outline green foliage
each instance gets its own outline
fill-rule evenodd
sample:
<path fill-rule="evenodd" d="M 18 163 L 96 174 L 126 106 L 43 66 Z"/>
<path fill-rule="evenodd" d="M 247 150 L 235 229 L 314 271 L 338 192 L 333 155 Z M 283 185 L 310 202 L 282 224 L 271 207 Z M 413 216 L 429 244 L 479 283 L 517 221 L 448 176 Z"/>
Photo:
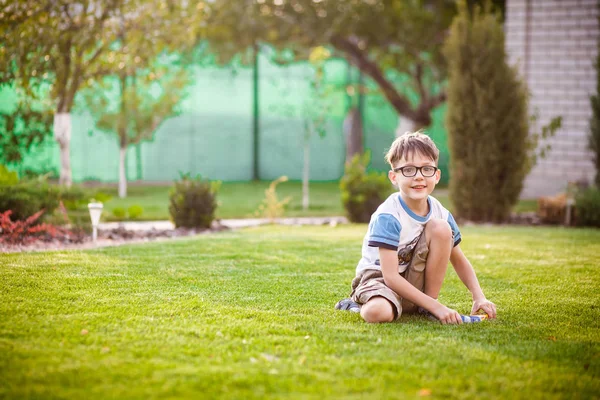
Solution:
<path fill-rule="evenodd" d="M 101 203 L 106 203 L 112 199 L 112 197 L 111 195 L 101 191 L 96 191 L 95 193 L 94 191 L 92 198 Z"/>
<path fill-rule="evenodd" d="M 361 1 L 329 1 L 295 0 L 293 4 L 283 1 L 246 2 L 242 5 L 228 0 L 215 0 L 211 4 L 207 22 L 206 35 L 219 60 L 225 63 L 241 53 L 243 59 L 249 58 L 249 49 L 256 43 L 266 43 L 278 50 L 273 56 L 275 61 L 283 63 L 308 59 L 312 48 L 323 45 L 334 49 L 379 85 L 380 93 L 399 114 L 409 119 L 419 126 L 428 126 L 431 122 L 431 111 L 444 101 L 445 95 L 439 88 L 445 80 L 446 70 L 441 50 L 442 42 L 455 12 L 454 1 L 391 1 L 383 0 Z M 391 75 L 409 77 L 409 84 L 394 85 Z M 409 99 L 413 95 L 419 99 L 417 104 Z"/>
<path fill-rule="evenodd" d="M 592 153 L 593 162 L 596 170 L 595 179 L 595 185 L 600 188 L 600 38 L 597 38 L 598 42 L 598 52 L 595 64 L 596 72 L 596 89 L 594 95 L 590 97 L 592 111 L 592 115 L 590 119 L 590 128 L 588 136 L 588 146 Z"/>
<path fill-rule="evenodd" d="M 167 117 L 176 115 L 178 111 L 177 107 L 189 82 L 189 76 L 185 70 L 169 66 L 159 65 L 155 62 L 145 69 L 140 69 L 133 65 L 130 69 L 122 70 L 115 67 L 115 74 L 121 72 L 121 76 L 115 75 L 115 79 L 105 79 L 84 92 L 85 103 L 95 119 L 97 128 L 107 133 L 115 135 L 121 148 L 138 143 L 142 140 L 150 140 L 158 127 Z M 119 94 L 119 102 L 114 104 L 115 92 Z"/>
<path fill-rule="evenodd" d="M 217 207 L 216 196 L 220 185 L 219 181 L 211 181 L 202 179 L 200 176 L 193 177 L 189 173 L 181 174 L 180 180 L 176 181 L 170 192 L 169 198 L 170 202 L 169 209 L 170 216 L 176 227 L 195 228 L 210 228 L 211 224 L 215 217 L 215 212 Z"/>
<path fill-rule="evenodd" d="M 364 223 L 369 222 L 371 215 L 377 208 L 392 192 L 392 188 L 386 173 L 373 172 L 367 173 L 367 166 L 370 160 L 370 153 L 366 151 L 363 155 L 357 154 L 352 158 L 351 162 L 346 164 L 345 168 L 345 172 L 340 182 L 340 186 L 342 202 L 348 218 L 351 222 Z"/>
<path fill-rule="evenodd" d="M 288 180 L 287 176 L 282 176 L 271 182 L 269 186 L 265 191 L 265 197 L 254 214 L 254 216 L 268 218 L 272 223 L 276 218 L 280 218 L 284 216 L 286 205 L 291 201 L 292 197 L 289 196 L 281 200 L 279 198 L 276 192 L 276 188 L 279 183 L 285 182 Z"/>
<path fill-rule="evenodd" d="M 134 220 L 139 219 L 142 215 L 144 210 L 142 209 L 144 208 L 139 205 L 133 205 L 128 208 L 127 212 L 130 219 Z"/>
<path fill-rule="evenodd" d="M 64 187 L 60 187 L 60 198 L 64 205 L 67 210 L 75 210 L 80 209 L 86 207 L 91 198 L 96 196 L 80 186 L 73 186 L 69 188 Z"/>
<path fill-rule="evenodd" d="M 577 225 L 584 226 L 589 226 L 600 227 L 600 188 L 596 187 L 590 187 L 578 193 L 575 199 L 576 219 Z"/>
<path fill-rule="evenodd" d="M 118 220 L 124 220 L 126 216 L 126 211 L 124 208 L 120 207 L 117 207 L 112 210 L 112 212 L 113 216 Z"/>
<path fill-rule="evenodd" d="M 16 221 L 24 220 L 41 210 L 45 210 L 45 215 L 49 215 L 58 207 L 61 196 L 60 188 L 49 185 L 44 182 L 20 182 L 22 183 L 11 185 L 0 185 L 0 210 L 12 210 L 11 218 Z"/>
<path fill-rule="evenodd" d="M 18 183 L 19 182 L 19 178 L 17 172 L 8 170 L 6 166 L 2 164 L 0 164 L 0 185 L 14 185 Z"/>
<path fill-rule="evenodd" d="M 30 105 L 20 102 L 14 111 L 7 111 L 0 109 L 0 162 L 16 164 L 20 163 L 25 155 L 30 151 L 32 147 L 43 142 L 47 137 L 51 136 L 53 127 L 53 119 L 52 115 L 48 110 L 40 111 L 32 109 Z"/>
<path fill-rule="evenodd" d="M 476 6 L 471 14 L 463 1 L 459 3 L 459 13 L 453 23 L 445 47 L 449 70 L 448 105 L 446 120 L 451 158 L 450 167 L 452 179 L 449 187 L 455 215 L 469 220 L 499 222 L 505 220 L 518 200 L 525 176 L 531 167 L 531 152 L 536 146 L 528 136 L 529 124 L 527 113 L 527 91 L 516 70 L 508 65 L 504 42 L 504 31 L 496 16 L 491 12 L 488 1 L 486 8 Z"/>

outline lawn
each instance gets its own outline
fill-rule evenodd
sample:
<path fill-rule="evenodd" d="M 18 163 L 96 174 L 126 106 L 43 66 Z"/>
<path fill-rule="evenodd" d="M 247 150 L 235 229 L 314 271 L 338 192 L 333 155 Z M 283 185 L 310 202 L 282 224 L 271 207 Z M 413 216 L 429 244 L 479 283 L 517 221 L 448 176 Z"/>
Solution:
<path fill-rule="evenodd" d="M 302 208 L 302 182 L 285 182 L 277 185 L 277 192 L 280 200 L 289 196 L 293 198 L 287 208 L 286 215 L 291 217 L 304 216 L 323 216 L 344 215 L 338 182 L 311 182 L 310 187 L 310 207 L 306 212 Z M 117 190 L 115 186 L 104 186 L 101 190 L 112 195 L 112 199 L 105 204 L 104 220 L 115 220 L 112 211 L 116 208 L 126 209 L 133 205 L 143 206 L 144 212 L 140 219 L 147 220 L 169 220 L 168 206 L 169 186 L 130 185 L 127 198 L 121 200 L 117 196 Z M 251 218 L 261 202 L 265 197 L 265 190 L 269 187 L 269 182 L 224 182 L 218 194 L 219 206 L 217 210 L 217 217 L 222 219 L 233 218 Z M 536 202 L 531 200 L 521 200 L 514 209 L 519 212 L 536 210 Z M 447 207 L 452 209 L 446 189 L 436 189 L 433 195 Z"/>
<path fill-rule="evenodd" d="M 443 326 L 418 316 L 404 316 L 396 323 L 369 326 L 356 314 L 333 310 L 335 302 L 346 295 L 358 257 L 365 224 L 330 227 L 264 227 L 163 242 L 101 249 L 92 251 L 0 255 L 0 398 L 207 398 L 245 399 L 276 398 L 352 399 L 447 398 L 533 399 L 596 398 L 600 392 L 600 230 L 515 227 L 464 227 L 462 248 L 476 267 L 484 292 L 498 305 L 499 319 L 472 325 Z M 449 272 L 439 300 L 463 313 L 470 310 L 470 296 L 453 271 Z"/>

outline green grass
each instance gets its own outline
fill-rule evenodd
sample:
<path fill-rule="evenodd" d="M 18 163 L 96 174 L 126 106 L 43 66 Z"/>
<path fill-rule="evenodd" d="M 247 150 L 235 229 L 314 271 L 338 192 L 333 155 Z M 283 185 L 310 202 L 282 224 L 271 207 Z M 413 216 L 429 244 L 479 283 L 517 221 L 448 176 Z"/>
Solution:
<path fill-rule="evenodd" d="M 306 212 L 302 208 L 302 187 L 301 182 L 285 182 L 277 185 L 277 193 L 280 199 L 290 196 L 292 199 L 287 208 L 286 215 L 290 217 L 307 216 L 323 216 L 344 215 L 338 182 L 310 182 L 310 207 Z M 107 221 L 115 220 L 112 211 L 116 208 L 122 208 L 126 210 L 133 205 L 140 205 L 145 210 L 140 219 L 145 220 L 169 220 L 168 206 L 169 186 L 130 185 L 128 189 L 128 197 L 124 199 L 117 198 L 117 190 L 115 186 L 104 186 L 102 191 L 110 194 L 114 197 L 105 204 L 105 211 L 102 218 Z M 217 210 L 217 217 L 223 219 L 252 217 L 265 196 L 265 190 L 269 187 L 269 182 L 224 182 L 218 194 L 219 206 Z M 537 202 L 529 200 L 519 201 L 515 208 L 517 212 L 530 211 L 535 211 Z M 447 207 L 452 208 L 446 189 L 438 189 L 432 194 Z"/>
<path fill-rule="evenodd" d="M 600 230 L 512 227 L 465 227 L 461 246 L 475 266 L 484 291 L 498 306 L 498 319 L 474 325 L 443 326 L 416 316 L 403 316 L 398 323 L 367 325 L 355 314 L 332 310 L 336 301 L 348 294 L 366 225 L 327 227 L 266 227 L 142 245 L 134 245 L 83 252 L 59 252 L 1 255 L 0 265 L 0 398 L 204 398 L 249 399 L 253 398 L 376 399 L 416 398 L 430 392 L 430 398 L 550 399 L 567 398 L 597 398 L 600 390 Z M 470 311 L 470 296 L 450 269 L 439 300 L 462 312 Z"/>

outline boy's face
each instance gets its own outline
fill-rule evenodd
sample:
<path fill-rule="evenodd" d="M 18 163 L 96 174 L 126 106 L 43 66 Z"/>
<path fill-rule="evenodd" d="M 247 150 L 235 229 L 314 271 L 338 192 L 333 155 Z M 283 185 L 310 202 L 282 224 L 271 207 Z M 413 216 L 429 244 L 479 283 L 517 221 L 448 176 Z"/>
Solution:
<path fill-rule="evenodd" d="M 394 165 L 394 169 L 388 173 L 390 181 L 397 187 L 405 199 L 417 201 L 425 200 L 433 191 L 441 176 L 441 171 L 437 168 L 436 164 L 432 159 L 417 152 L 415 152 L 406 159 L 403 158 Z"/>

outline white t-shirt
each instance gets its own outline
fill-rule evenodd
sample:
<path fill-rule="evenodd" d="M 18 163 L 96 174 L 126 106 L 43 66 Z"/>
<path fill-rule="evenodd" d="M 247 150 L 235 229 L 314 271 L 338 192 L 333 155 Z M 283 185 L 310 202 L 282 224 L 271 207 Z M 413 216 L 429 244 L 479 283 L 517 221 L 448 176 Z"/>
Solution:
<path fill-rule="evenodd" d="M 457 225 L 451 213 L 434 197 L 428 196 L 429 213 L 425 216 L 419 216 L 412 211 L 401 198 L 400 194 L 396 192 L 388 197 L 378 208 L 371 217 L 368 229 L 363 241 L 362 252 L 362 257 L 357 266 L 356 273 L 369 269 L 381 270 L 379 255 L 379 247 L 390 249 L 398 251 L 398 273 L 404 272 L 410 263 L 416 244 L 427 222 L 432 219 L 442 219 L 447 221 L 452 229 L 454 246 L 458 245 L 461 240 L 461 235 Z"/>

